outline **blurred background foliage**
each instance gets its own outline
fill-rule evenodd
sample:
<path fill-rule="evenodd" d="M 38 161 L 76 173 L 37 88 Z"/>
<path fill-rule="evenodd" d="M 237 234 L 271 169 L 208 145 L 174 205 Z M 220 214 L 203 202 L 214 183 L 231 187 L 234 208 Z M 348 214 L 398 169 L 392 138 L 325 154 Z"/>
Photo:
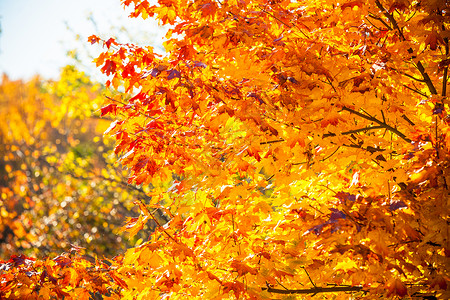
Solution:
<path fill-rule="evenodd" d="M 38 77 L 26 82 L 19 80 L 13 81 L 3 74 L 0 86 L 0 259 L 6 259 L 12 254 L 22 253 L 39 257 L 64 251 L 74 245 L 87 248 L 86 253 L 93 256 L 111 256 L 119 254 L 125 249 L 147 239 L 155 224 L 151 222 L 136 236 L 130 239 L 120 231 L 127 217 L 136 217 L 139 213 L 133 201 L 146 201 L 149 187 L 138 187 L 127 184 L 127 172 L 118 163 L 113 151 L 114 142 L 102 136 L 111 121 L 100 117 L 100 108 L 105 101 L 105 95 L 112 95 L 105 87 L 90 80 L 88 76 L 73 66 L 67 66 L 62 70 L 59 80 L 47 81 Z M 164 216 L 160 214 L 161 222 L 165 223 Z"/>

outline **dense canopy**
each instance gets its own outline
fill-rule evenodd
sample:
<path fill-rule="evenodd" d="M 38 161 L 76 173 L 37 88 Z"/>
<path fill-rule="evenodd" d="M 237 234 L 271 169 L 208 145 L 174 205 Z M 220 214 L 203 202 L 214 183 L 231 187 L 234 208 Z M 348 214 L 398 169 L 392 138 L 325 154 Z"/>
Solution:
<path fill-rule="evenodd" d="M 449 9 L 447 1 L 381 1 L 275 1 L 255 0 L 223 1 L 159 0 L 157 4 L 141 0 L 123 0 L 123 4 L 134 8 L 131 17 L 154 17 L 169 27 L 165 44 L 167 53 L 155 53 L 152 49 L 93 36 L 88 41 L 104 45 L 106 51 L 94 61 L 109 78 L 107 85 L 127 93 L 111 97 L 100 113 L 115 119 L 106 133 L 116 138 L 115 152 L 130 172 L 128 183 L 151 188 L 147 199 L 136 199 L 141 214 L 129 219 L 124 229 L 135 235 L 151 219 L 159 225 L 148 241 L 109 263 L 109 295 L 131 299 L 145 298 L 196 299 L 276 299 L 320 294 L 337 298 L 399 296 L 449 298 L 449 153 L 450 141 L 447 87 L 449 56 Z M 155 213 L 167 215 L 170 222 L 158 221 Z"/>

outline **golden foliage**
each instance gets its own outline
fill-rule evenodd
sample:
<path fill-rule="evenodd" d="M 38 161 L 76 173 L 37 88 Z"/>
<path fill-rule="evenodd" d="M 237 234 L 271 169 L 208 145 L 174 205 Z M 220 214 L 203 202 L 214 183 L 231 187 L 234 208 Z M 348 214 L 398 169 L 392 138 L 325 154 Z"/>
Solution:
<path fill-rule="evenodd" d="M 447 84 L 449 59 L 447 1 L 263 1 L 259 0 L 227 1 L 184 1 L 160 0 L 157 5 L 144 0 L 122 0 L 134 9 L 133 17 L 155 17 L 163 24 L 171 24 L 165 44 L 167 55 L 158 55 L 150 49 L 91 36 L 90 43 L 102 43 L 106 49 L 95 62 L 110 79 L 107 84 L 133 94 L 127 100 L 114 95 L 101 112 L 116 119 L 106 132 L 117 139 L 115 151 L 131 173 L 129 183 L 151 187 L 149 203 L 139 202 L 140 216 L 129 219 L 126 229 L 135 234 L 148 219 L 156 219 L 155 212 L 162 211 L 172 219 L 166 224 L 159 224 L 148 242 L 129 250 L 114 262 L 115 268 L 111 276 L 124 299 L 146 298 L 197 299 L 270 299 L 302 295 L 308 298 L 320 293 L 339 299 L 354 297 L 429 297 L 448 298 L 449 264 L 449 132 Z"/>

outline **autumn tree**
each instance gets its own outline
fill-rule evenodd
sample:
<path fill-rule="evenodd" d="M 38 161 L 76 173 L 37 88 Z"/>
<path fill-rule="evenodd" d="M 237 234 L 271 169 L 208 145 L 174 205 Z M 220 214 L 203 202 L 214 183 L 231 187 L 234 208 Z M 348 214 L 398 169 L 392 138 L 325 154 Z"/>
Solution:
<path fill-rule="evenodd" d="M 102 133 L 108 126 L 108 120 L 98 118 L 100 107 L 104 102 L 103 94 L 108 92 L 104 87 L 91 81 L 87 76 L 72 66 L 67 66 L 62 71 L 60 78 L 56 81 L 47 81 L 37 78 L 27 81 L 13 81 L 4 76 L 0 88 L 1 107 L 0 116 L 0 193 L 1 197 L 0 234 L 0 257 L 6 258 L 13 254 L 23 253 L 41 258 L 52 253 L 57 253 L 70 248 L 70 244 L 88 247 L 90 255 L 116 255 L 128 246 L 134 245 L 138 238 L 147 238 L 149 234 L 143 234 L 128 243 L 127 238 L 118 234 L 124 218 L 132 212 L 133 202 L 137 196 L 145 197 L 144 191 L 126 184 L 126 173 L 116 161 L 112 153 L 112 141 L 101 137 Z"/>
<path fill-rule="evenodd" d="M 159 0 L 157 4 L 142 0 L 123 0 L 124 5 L 134 8 L 131 17 L 153 17 L 170 26 L 165 44 L 166 54 L 158 54 L 151 49 L 92 36 L 89 42 L 104 45 L 106 51 L 96 59 L 96 64 L 110 78 L 107 84 L 132 95 L 113 96 L 100 113 L 115 120 L 105 132 L 116 138 L 115 151 L 131 173 L 128 183 L 151 188 L 147 199 L 137 202 L 141 213 L 128 221 L 125 229 L 136 235 L 150 219 L 159 226 L 150 239 L 105 266 L 109 287 L 100 292 L 114 298 L 265 299 L 322 296 L 338 298 L 416 297 L 426 299 L 449 298 L 449 149 L 449 132 L 447 85 L 449 59 L 448 2 L 437 0 L 413 1 L 372 0 L 366 1 L 273 1 L 253 0 L 231 1 L 185 1 Z M 11 273 L 16 295 L 27 276 L 20 264 Z M 155 213 L 162 211 L 171 218 L 167 224 L 158 223 Z M 74 291 L 75 283 L 67 283 L 67 290 Z"/>

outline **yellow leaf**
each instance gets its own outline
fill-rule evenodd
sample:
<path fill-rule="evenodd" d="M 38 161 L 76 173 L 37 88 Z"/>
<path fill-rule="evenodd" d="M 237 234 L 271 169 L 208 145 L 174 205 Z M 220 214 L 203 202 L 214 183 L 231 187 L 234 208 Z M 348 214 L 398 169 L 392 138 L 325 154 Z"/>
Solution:
<path fill-rule="evenodd" d="M 348 271 L 348 270 L 358 268 L 358 267 L 354 261 L 348 258 L 345 258 L 345 260 L 337 263 L 335 267 L 334 268 L 335 270 L 339 270 Z"/>

